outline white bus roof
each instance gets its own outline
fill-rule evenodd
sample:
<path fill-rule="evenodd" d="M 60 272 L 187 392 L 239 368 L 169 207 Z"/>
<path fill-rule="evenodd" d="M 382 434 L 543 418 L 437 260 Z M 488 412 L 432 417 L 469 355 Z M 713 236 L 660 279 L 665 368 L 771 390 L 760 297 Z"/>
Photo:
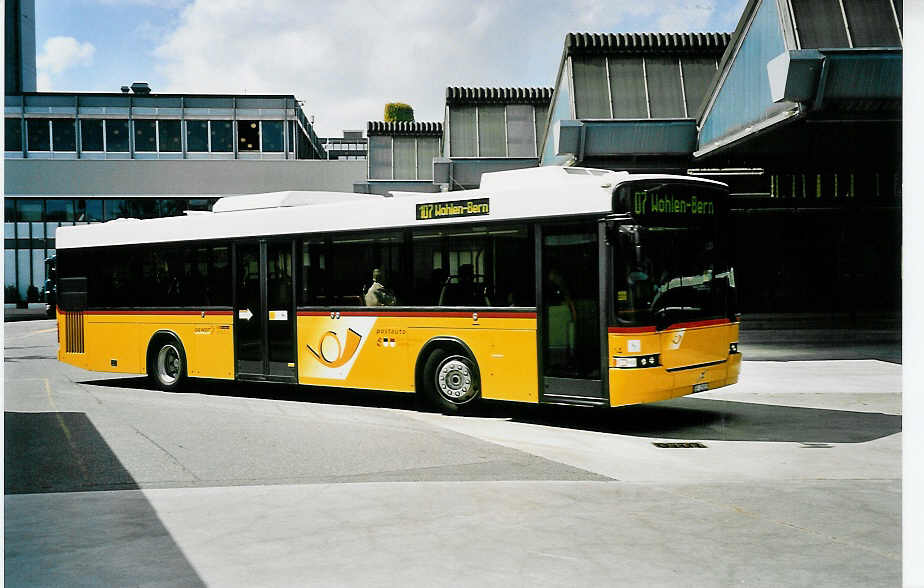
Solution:
<path fill-rule="evenodd" d="M 451 192 L 425 193 L 395 192 L 393 197 L 349 193 L 293 191 L 224 197 L 216 202 L 211 213 L 141 220 L 122 219 L 96 224 L 57 228 L 56 245 L 58 249 L 198 240 L 241 238 L 291 234 L 432 226 L 450 224 L 568 216 L 577 214 L 604 213 L 612 210 L 612 191 L 618 184 L 633 180 L 679 180 L 724 187 L 722 183 L 695 177 L 658 174 L 633 174 L 584 168 L 550 166 L 483 174 L 480 189 Z M 488 212 L 479 211 L 478 215 L 418 219 L 418 204 L 440 204 L 483 200 L 488 200 Z"/>

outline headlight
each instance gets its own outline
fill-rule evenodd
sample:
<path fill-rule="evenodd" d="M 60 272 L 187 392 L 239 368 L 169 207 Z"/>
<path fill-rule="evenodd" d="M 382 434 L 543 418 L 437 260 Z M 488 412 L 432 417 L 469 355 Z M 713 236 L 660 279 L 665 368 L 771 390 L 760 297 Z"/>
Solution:
<path fill-rule="evenodd" d="M 626 357 L 613 356 L 614 363 L 614 367 L 623 369 L 638 368 L 645 368 L 656 367 L 660 365 L 660 354 L 651 354 L 649 355 Z"/>

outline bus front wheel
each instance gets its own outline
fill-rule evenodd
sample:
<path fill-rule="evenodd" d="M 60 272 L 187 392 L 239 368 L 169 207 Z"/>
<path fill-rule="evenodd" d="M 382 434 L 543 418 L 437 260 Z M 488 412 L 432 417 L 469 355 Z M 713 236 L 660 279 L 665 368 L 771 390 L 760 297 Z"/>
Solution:
<path fill-rule="evenodd" d="M 148 375 L 159 388 L 168 391 L 177 390 L 182 384 L 186 377 L 186 358 L 182 345 L 175 339 L 171 337 L 162 339 L 152 346 L 149 355 Z"/>
<path fill-rule="evenodd" d="M 446 414 L 457 414 L 465 407 L 470 405 L 480 395 L 480 380 L 476 364 L 467 356 L 442 349 L 436 349 L 429 356 L 424 366 L 424 386 L 425 392 L 430 402 Z"/>

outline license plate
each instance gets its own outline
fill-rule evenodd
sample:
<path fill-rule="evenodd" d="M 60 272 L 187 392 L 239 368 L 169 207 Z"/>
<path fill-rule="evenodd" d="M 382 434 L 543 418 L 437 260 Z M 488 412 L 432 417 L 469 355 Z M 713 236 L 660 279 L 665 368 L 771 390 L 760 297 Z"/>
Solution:
<path fill-rule="evenodd" d="M 696 393 L 708 390 L 709 388 L 709 384 L 707 383 L 699 383 L 701 384 L 697 384 L 693 385 L 692 393 Z"/>

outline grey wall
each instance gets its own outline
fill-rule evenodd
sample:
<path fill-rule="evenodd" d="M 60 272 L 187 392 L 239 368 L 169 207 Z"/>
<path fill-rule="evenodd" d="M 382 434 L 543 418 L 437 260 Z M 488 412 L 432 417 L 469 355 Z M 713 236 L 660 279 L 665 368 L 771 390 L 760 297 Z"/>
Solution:
<path fill-rule="evenodd" d="M 36 91 L 36 57 L 35 34 L 35 15 L 34 0 L 6 0 L 5 5 L 5 93 L 9 95 Z"/>
<path fill-rule="evenodd" d="M 352 192 L 354 182 L 365 180 L 366 161 L 290 160 L 286 161 L 208 160 L 22 160 L 5 159 L 4 164 L 4 189 L 6 195 L 86 195 L 91 196 L 159 194 L 234 194 L 294 190 L 322 190 Z"/>

